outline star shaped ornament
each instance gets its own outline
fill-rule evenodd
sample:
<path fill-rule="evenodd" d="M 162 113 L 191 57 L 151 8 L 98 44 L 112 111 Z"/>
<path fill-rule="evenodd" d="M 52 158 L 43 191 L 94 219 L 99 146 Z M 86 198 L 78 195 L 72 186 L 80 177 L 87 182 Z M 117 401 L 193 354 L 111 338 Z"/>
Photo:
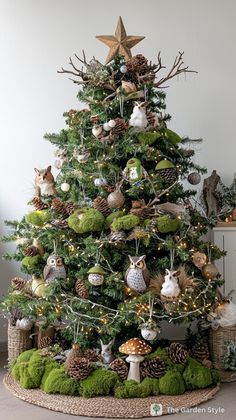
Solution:
<path fill-rule="evenodd" d="M 130 49 L 145 38 L 144 36 L 127 36 L 125 28 L 121 17 L 119 17 L 115 33 L 115 35 L 106 35 L 96 36 L 96 38 L 105 44 L 110 48 L 105 64 L 108 64 L 115 56 L 119 54 L 125 57 L 126 60 L 130 59 L 132 56 Z"/>

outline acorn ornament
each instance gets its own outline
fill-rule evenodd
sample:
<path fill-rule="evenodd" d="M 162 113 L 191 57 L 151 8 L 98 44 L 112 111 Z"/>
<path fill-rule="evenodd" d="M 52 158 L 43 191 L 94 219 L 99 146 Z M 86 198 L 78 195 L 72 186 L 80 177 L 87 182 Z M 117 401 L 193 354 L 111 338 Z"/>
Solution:
<path fill-rule="evenodd" d="M 158 326 L 156 322 L 151 319 L 148 320 L 148 321 L 140 325 L 141 333 L 142 336 L 145 340 L 150 341 L 155 340 L 159 333 L 160 333 L 160 329 Z"/>
<path fill-rule="evenodd" d="M 197 172 L 193 172 L 189 174 L 187 178 L 188 182 L 192 185 L 196 185 L 200 183 L 201 179 L 201 177 L 199 173 Z"/>
<path fill-rule="evenodd" d="M 103 284 L 104 280 L 104 276 L 106 273 L 102 267 L 98 264 L 96 264 L 96 265 L 88 270 L 88 281 L 94 286 L 99 286 Z"/>
<path fill-rule="evenodd" d="M 125 179 L 129 181 L 130 184 L 136 184 L 140 182 L 143 178 L 147 178 L 148 175 L 146 171 L 143 167 L 140 160 L 138 158 L 134 157 L 130 159 L 129 159 L 123 172 L 123 175 Z"/>
<path fill-rule="evenodd" d="M 123 194 L 122 193 L 119 188 L 115 188 L 117 189 L 115 191 L 110 193 L 107 198 L 108 207 L 111 209 L 118 209 L 122 208 L 125 202 L 125 198 Z"/>
<path fill-rule="evenodd" d="M 209 262 L 202 267 L 202 274 L 205 279 L 209 280 L 213 280 L 218 276 L 219 272 L 217 268 L 214 263 L 213 263 L 209 261 Z"/>
<path fill-rule="evenodd" d="M 170 161 L 166 159 L 162 160 L 157 164 L 155 169 L 159 172 L 158 173 L 162 179 L 171 184 L 175 182 L 177 178 L 177 173 L 175 165 Z"/>

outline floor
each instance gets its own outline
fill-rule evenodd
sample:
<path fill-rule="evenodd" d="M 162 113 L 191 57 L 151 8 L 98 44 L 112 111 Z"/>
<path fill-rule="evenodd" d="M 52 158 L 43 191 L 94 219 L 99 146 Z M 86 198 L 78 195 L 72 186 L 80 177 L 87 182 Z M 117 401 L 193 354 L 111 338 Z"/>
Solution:
<path fill-rule="evenodd" d="M 75 420 L 75 416 L 55 412 L 26 403 L 11 395 L 11 393 L 5 389 L 2 383 L 2 379 L 5 371 L 4 366 L 6 358 L 4 355 L 0 355 L 0 420 Z M 236 418 L 236 382 L 232 383 L 223 384 L 221 389 L 217 395 L 211 400 L 195 408 L 193 412 L 181 414 L 174 414 L 170 419 L 177 420 L 187 420 L 212 419 L 217 420 L 223 418 L 226 420 L 232 420 Z M 91 418 L 85 417 L 79 417 L 79 420 L 88 420 Z M 165 417 L 166 420 L 169 417 Z"/>

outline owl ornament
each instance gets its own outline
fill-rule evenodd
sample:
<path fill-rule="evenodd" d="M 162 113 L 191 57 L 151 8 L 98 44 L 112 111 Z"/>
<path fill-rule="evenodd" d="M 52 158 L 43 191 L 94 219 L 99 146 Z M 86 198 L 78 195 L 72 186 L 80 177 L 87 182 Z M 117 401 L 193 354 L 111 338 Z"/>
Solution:
<path fill-rule="evenodd" d="M 45 282 L 48 284 L 52 283 L 55 279 L 65 279 L 66 277 L 66 272 L 63 261 L 62 257 L 55 255 L 50 255 L 47 260 L 47 265 L 44 267 L 43 274 Z"/>
<path fill-rule="evenodd" d="M 132 290 L 137 293 L 141 293 L 146 291 L 149 285 L 150 281 L 150 275 L 149 271 L 146 266 L 145 260 L 146 256 L 144 255 L 142 256 L 129 256 L 130 262 L 130 266 L 126 272 L 125 277 L 125 281 L 128 287 Z"/>
<path fill-rule="evenodd" d="M 134 185 L 139 183 L 143 178 L 147 178 L 148 175 L 146 171 L 143 167 L 140 160 L 138 158 L 132 157 L 134 158 L 129 159 L 123 172 L 123 175 L 125 179 L 129 181 L 130 184 Z"/>

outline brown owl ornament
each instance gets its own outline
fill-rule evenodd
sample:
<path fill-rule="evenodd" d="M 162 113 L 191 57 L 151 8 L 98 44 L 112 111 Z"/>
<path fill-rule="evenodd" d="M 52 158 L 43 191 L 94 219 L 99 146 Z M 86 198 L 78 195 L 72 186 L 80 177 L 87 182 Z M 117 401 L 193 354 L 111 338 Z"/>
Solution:
<path fill-rule="evenodd" d="M 129 256 L 130 262 L 130 266 L 126 272 L 125 279 L 125 281 L 128 287 L 132 290 L 137 293 L 142 293 L 146 291 L 149 285 L 150 281 L 150 274 L 148 269 L 147 269 L 145 260 L 146 256 L 144 255 L 142 256 Z"/>

